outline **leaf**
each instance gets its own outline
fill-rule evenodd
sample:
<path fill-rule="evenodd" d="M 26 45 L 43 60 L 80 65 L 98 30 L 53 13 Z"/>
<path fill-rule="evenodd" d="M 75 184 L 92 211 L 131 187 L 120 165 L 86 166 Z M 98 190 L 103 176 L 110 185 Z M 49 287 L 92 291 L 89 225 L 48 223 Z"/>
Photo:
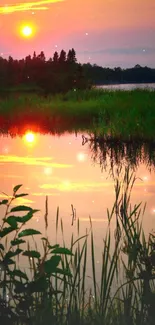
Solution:
<path fill-rule="evenodd" d="M 53 246 L 49 245 L 48 246 L 49 249 L 52 249 L 59 248 L 59 244 L 57 244 Z"/>
<path fill-rule="evenodd" d="M 3 238 L 4 237 L 11 232 L 15 230 L 14 228 L 10 227 L 6 227 L 5 229 L 4 227 L 2 231 L 0 231 L 0 238 Z"/>
<path fill-rule="evenodd" d="M 23 193 L 19 194 L 16 194 L 15 197 L 16 199 L 22 197 L 27 196 L 29 194 L 27 193 Z"/>
<path fill-rule="evenodd" d="M 51 274 L 56 272 L 57 267 L 61 259 L 61 257 L 59 256 L 54 255 L 56 256 L 52 256 L 50 260 L 46 261 L 44 264 L 44 269 L 47 274 L 51 275 Z"/>
<path fill-rule="evenodd" d="M 25 241 L 21 239 L 15 239 L 17 240 L 12 240 L 11 243 L 12 246 L 18 245 L 24 243 L 25 243 Z"/>
<path fill-rule="evenodd" d="M 32 281 L 32 282 L 28 284 L 28 289 L 30 292 L 31 293 L 38 292 L 42 292 L 48 289 L 48 285 L 47 281 L 45 277 L 42 277 L 34 281 Z"/>
<path fill-rule="evenodd" d="M 41 234 L 41 232 L 33 229 L 26 229 L 24 230 L 18 234 L 19 239 L 20 238 L 25 236 L 29 236 L 39 234 Z"/>
<path fill-rule="evenodd" d="M 10 265 L 15 264 L 15 261 L 11 260 L 13 259 L 7 258 L 8 259 L 4 260 L 4 265 Z"/>
<path fill-rule="evenodd" d="M 21 301 L 23 300 L 19 301 L 18 305 L 17 306 L 18 310 L 23 310 L 24 312 L 29 309 L 32 305 L 32 301 L 27 300 Z"/>
<path fill-rule="evenodd" d="M 4 199 L 5 200 L 0 201 L 0 205 L 4 205 L 8 204 L 8 200 Z"/>
<path fill-rule="evenodd" d="M 27 291 L 27 289 L 24 283 L 18 281 L 14 281 L 15 287 L 14 292 L 17 293 L 22 293 L 26 291 Z"/>
<path fill-rule="evenodd" d="M 23 252 L 23 254 L 22 255 L 34 258 L 40 258 L 41 254 L 40 256 L 40 253 L 34 250 L 31 250 Z"/>
<path fill-rule="evenodd" d="M 16 193 L 22 185 L 21 183 L 20 185 L 16 185 L 13 189 L 13 192 Z"/>
<path fill-rule="evenodd" d="M 13 215 L 8 217 L 5 221 L 6 222 L 8 222 L 11 226 L 11 222 L 12 224 L 14 223 L 15 225 L 15 221 L 21 223 L 25 223 L 31 219 L 32 219 L 33 215 L 33 213 L 37 212 L 38 211 L 40 210 L 33 210 L 31 211 L 30 211 L 25 215 L 23 217 L 19 216 L 15 216 Z"/>
<path fill-rule="evenodd" d="M 24 222 L 24 223 L 28 221 L 32 218 L 34 213 L 40 211 L 38 210 L 33 210 L 31 211 L 26 215 L 22 217 L 22 222 Z"/>
<path fill-rule="evenodd" d="M 14 207 L 9 211 L 12 212 L 26 211 L 31 211 L 32 209 L 32 208 L 27 206 L 21 205 Z"/>
<path fill-rule="evenodd" d="M 71 272 L 69 271 L 71 270 L 63 269 L 65 270 L 58 268 L 56 268 L 56 272 L 54 273 L 57 273 L 68 276 L 72 276 Z"/>
<path fill-rule="evenodd" d="M 69 255 L 73 256 L 74 255 L 69 249 L 61 247 L 59 247 L 51 251 L 52 254 L 62 254 Z"/>
<path fill-rule="evenodd" d="M 15 252 L 11 251 L 7 252 L 4 258 L 4 260 L 10 259 L 10 258 L 20 254 L 23 250 L 22 250 L 18 248 L 14 251 Z"/>
<path fill-rule="evenodd" d="M 28 278 L 26 274 L 20 270 L 14 269 L 16 270 L 14 270 L 10 273 L 14 276 L 16 276 L 22 278 L 26 280 L 28 280 Z"/>
<path fill-rule="evenodd" d="M 27 215 L 23 216 L 21 220 L 22 220 L 23 224 L 24 223 L 30 220 L 33 216 L 33 212 L 31 210 L 28 214 L 27 212 Z"/>
<path fill-rule="evenodd" d="M 3 244 L 0 243 L 0 249 L 4 250 L 4 248 Z"/>
<path fill-rule="evenodd" d="M 46 237 L 42 237 L 41 240 L 43 240 L 47 242 L 48 242 L 48 239 Z"/>
<path fill-rule="evenodd" d="M 10 216 L 4 221 L 6 222 L 12 227 L 15 229 L 17 229 L 18 225 L 17 227 L 17 221 L 16 217 L 12 216 Z"/>
<path fill-rule="evenodd" d="M 4 261 L 0 260 L 0 271 L 4 271 L 5 269 L 5 265 Z M 1 277 L 0 285 L 0 289 L 2 286 L 2 282 L 3 282 Z M 6 287 L 6 282 L 5 285 Z M 5 281 L 4 280 L 4 282 L 5 282 Z"/>
<path fill-rule="evenodd" d="M 154 268 L 155 266 L 155 252 L 152 252 L 151 256 L 149 258 L 151 263 Z"/>

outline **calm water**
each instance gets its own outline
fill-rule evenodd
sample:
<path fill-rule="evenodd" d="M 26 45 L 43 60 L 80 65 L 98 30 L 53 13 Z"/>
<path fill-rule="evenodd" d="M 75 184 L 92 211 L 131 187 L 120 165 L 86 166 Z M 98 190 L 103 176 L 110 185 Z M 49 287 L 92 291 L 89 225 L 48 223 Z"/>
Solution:
<path fill-rule="evenodd" d="M 110 85 L 105 85 L 97 86 L 97 88 L 101 88 L 105 89 L 116 90 L 118 89 L 123 90 L 131 90 L 139 88 L 140 89 L 155 89 L 155 83 L 146 83 L 142 84 L 126 84 Z"/>
<path fill-rule="evenodd" d="M 91 216 L 93 224 L 96 250 L 96 264 L 97 270 L 99 270 L 101 258 L 101 253 L 103 242 L 102 240 L 105 235 L 107 227 L 107 208 L 111 209 L 114 201 L 114 183 L 113 178 L 109 173 L 111 169 L 110 164 L 111 161 L 123 162 L 123 156 L 116 157 L 108 158 L 112 151 L 108 151 L 103 154 L 106 167 L 106 172 L 101 163 L 101 152 L 95 152 L 88 141 L 82 144 L 83 141 L 82 134 L 74 135 L 66 134 L 60 137 L 57 136 L 34 134 L 34 140 L 31 144 L 24 138 L 1 137 L 0 140 L 0 199 L 4 199 L 5 195 L 2 192 L 12 195 L 12 187 L 18 184 L 23 184 L 22 192 L 31 193 L 28 197 L 18 199 L 18 204 L 22 204 L 29 205 L 40 210 L 29 224 L 29 228 L 36 228 L 44 232 L 45 197 L 48 195 L 49 203 L 49 224 L 48 235 L 54 244 L 56 239 L 55 232 L 55 218 L 58 205 L 60 209 L 60 215 L 64 224 L 65 241 L 69 245 L 72 231 L 77 236 L 77 231 L 76 222 L 72 225 L 72 214 L 71 203 L 76 210 L 76 217 L 80 219 L 80 234 L 84 236 L 86 228 L 89 228 L 89 216 Z M 147 206 L 144 221 L 144 227 L 147 234 L 155 225 L 155 172 L 150 173 L 145 163 L 140 162 L 139 158 L 135 159 L 131 163 L 138 165 L 136 172 L 137 180 L 132 193 L 132 203 L 147 202 Z M 62 237 L 59 233 L 58 242 L 60 242 Z M 115 222 L 113 222 L 112 225 L 114 231 Z M 124 163 L 128 164 L 128 158 Z"/>

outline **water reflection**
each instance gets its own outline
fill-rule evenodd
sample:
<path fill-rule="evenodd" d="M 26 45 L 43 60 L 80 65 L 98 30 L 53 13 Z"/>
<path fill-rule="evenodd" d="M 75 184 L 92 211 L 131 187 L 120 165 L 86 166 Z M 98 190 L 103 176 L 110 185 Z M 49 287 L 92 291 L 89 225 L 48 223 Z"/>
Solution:
<path fill-rule="evenodd" d="M 29 142 L 25 140 L 25 135 L 30 129 L 20 133 L 20 136 L 13 137 L 9 135 L 0 138 L 0 199 L 6 197 L 4 193 L 11 195 L 13 186 L 19 184 L 23 184 L 23 192 L 31 194 L 27 197 L 19 198 L 17 204 L 27 204 L 40 210 L 31 222 L 30 228 L 36 228 L 44 232 L 44 225 L 45 199 L 48 195 L 49 211 L 49 236 L 55 243 L 55 220 L 57 207 L 60 206 L 60 216 L 63 221 L 65 234 L 66 246 L 70 241 L 72 232 L 77 233 L 75 218 L 80 220 L 80 231 L 81 235 L 85 235 L 85 228 L 89 229 L 89 216 L 91 216 L 94 230 L 94 235 L 95 245 L 97 252 L 96 257 L 96 261 L 100 261 L 101 257 L 100 254 L 104 236 L 106 232 L 108 222 L 107 213 L 107 208 L 111 210 L 115 198 L 114 189 L 114 182 L 111 171 L 122 166 L 127 165 L 136 170 L 137 180 L 134 187 L 132 195 L 132 203 L 147 202 L 145 225 L 145 230 L 149 232 L 154 225 L 155 211 L 154 197 L 155 191 L 155 174 L 149 172 L 154 169 L 155 164 L 154 153 L 154 144 L 137 142 L 124 144 L 120 142 L 98 140 L 94 138 L 95 134 L 80 134 L 82 133 L 70 134 L 66 133 L 61 136 L 35 133 L 35 141 Z M 57 239 L 61 244 L 61 233 Z"/>
<path fill-rule="evenodd" d="M 94 133 L 87 136 L 82 135 L 82 145 L 88 144 L 89 149 L 91 153 L 91 158 L 95 164 L 100 164 L 101 170 L 109 171 L 110 174 L 114 175 L 114 171 L 116 167 L 129 166 L 131 170 L 137 171 L 135 170 L 143 164 L 144 164 L 149 171 L 155 167 L 155 142 L 151 142 L 147 141 L 145 142 L 138 139 L 132 140 L 134 141 L 123 142 L 119 140 L 110 138 L 106 138 L 98 136 Z"/>

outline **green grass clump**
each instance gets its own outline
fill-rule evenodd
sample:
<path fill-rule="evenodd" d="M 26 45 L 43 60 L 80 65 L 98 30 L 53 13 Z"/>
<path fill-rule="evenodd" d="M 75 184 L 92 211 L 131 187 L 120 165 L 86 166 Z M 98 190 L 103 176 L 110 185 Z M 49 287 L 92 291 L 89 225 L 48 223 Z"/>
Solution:
<path fill-rule="evenodd" d="M 40 325 L 46 324 L 65 325 L 97 325 L 153 325 L 155 317 L 154 305 L 155 301 L 155 237 L 153 233 L 146 239 L 142 226 L 141 216 L 145 212 L 140 203 L 131 209 L 130 198 L 133 185 L 136 179 L 133 173 L 129 173 L 129 169 L 126 169 L 125 174 L 121 176 L 121 169 L 115 180 L 115 190 L 116 198 L 111 212 L 107 210 L 108 225 L 106 237 L 103 241 L 101 272 L 101 278 L 97 279 L 95 263 L 95 247 L 92 223 L 90 219 L 90 229 L 86 231 L 86 234 L 80 237 L 80 228 L 79 219 L 77 223 L 77 230 L 78 238 L 71 237 L 69 250 L 65 245 L 63 225 L 62 219 L 59 219 L 59 208 L 56 217 L 56 233 L 61 230 L 63 242 L 62 246 L 49 242 L 48 236 L 42 237 L 39 231 L 25 227 L 34 214 L 38 211 L 26 206 L 17 206 L 11 207 L 11 203 L 19 197 L 26 195 L 25 193 L 18 194 L 21 184 L 14 187 L 12 197 L 0 202 L 6 208 L 0 231 L 0 268 L 0 320 L 1 324 L 23 325 L 27 324 Z M 92 283 L 89 291 L 87 287 L 87 274 L 88 252 L 90 248 L 92 271 L 91 277 Z M 24 270 L 20 261 L 23 256 L 27 257 L 29 268 Z M 46 197 L 45 229 L 48 230 L 48 201 Z M 114 235 L 111 230 L 111 223 L 115 217 L 116 227 Z M 34 238 L 39 235 L 39 240 L 42 244 L 42 250 L 38 251 L 38 244 Z M 115 244 L 112 252 L 112 236 Z M 33 243 L 34 247 L 32 250 L 29 237 Z"/>
<path fill-rule="evenodd" d="M 5 126 L 18 126 L 24 122 L 27 123 L 33 123 L 42 126 L 46 125 L 49 131 L 60 124 L 64 130 L 76 129 L 80 125 L 84 126 L 92 131 L 97 130 L 101 132 L 105 135 L 110 135 L 117 138 L 127 139 L 136 137 L 154 140 L 155 111 L 154 107 L 155 99 L 155 91 L 137 89 L 129 91 L 124 91 L 120 90 L 112 91 L 101 89 L 91 89 L 93 90 L 79 91 L 71 91 L 66 94 L 55 95 L 46 97 L 35 94 L 23 95 L 18 93 L 0 100 L 0 127 Z"/>

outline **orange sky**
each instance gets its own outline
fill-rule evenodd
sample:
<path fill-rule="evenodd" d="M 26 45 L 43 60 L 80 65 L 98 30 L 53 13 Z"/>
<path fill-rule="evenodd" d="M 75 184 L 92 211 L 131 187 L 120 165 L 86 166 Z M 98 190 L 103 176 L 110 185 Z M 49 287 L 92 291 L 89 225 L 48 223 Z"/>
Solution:
<path fill-rule="evenodd" d="M 52 56 L 54 51 L 64 48 L 66 51 L 70 48 L 74 47 L 77 53 L 78 61 L 85 62 L 96 63 L 105 66 L 132 66 L 138 63 L 144 65 L 155 67 L 155 4 L 154 0 L 68 0 L 51 3 L 52 0 L 39 1 L 35 0 L 30 1 L 10 0 L 6 3 L 8 7 L 14 6 L 14 12 L 10 13 L 4 13 L 5 0 L 1 0 L 0 11 L 0 52 L 5 56 L 11 55 L 14 57 L 21 57 L 27 55 L 35 50 L 38 52 L 44 50 L 47 57 Z M 24 22 L 29 23 L 35 26 L 36 32 L 33 38 L 29 39 L 22 39 L 19 34 L 19 26 Z M 29 6 L 30 10 L 25 10 L 29 7 L 24 7 L 24 3 Z"/>

